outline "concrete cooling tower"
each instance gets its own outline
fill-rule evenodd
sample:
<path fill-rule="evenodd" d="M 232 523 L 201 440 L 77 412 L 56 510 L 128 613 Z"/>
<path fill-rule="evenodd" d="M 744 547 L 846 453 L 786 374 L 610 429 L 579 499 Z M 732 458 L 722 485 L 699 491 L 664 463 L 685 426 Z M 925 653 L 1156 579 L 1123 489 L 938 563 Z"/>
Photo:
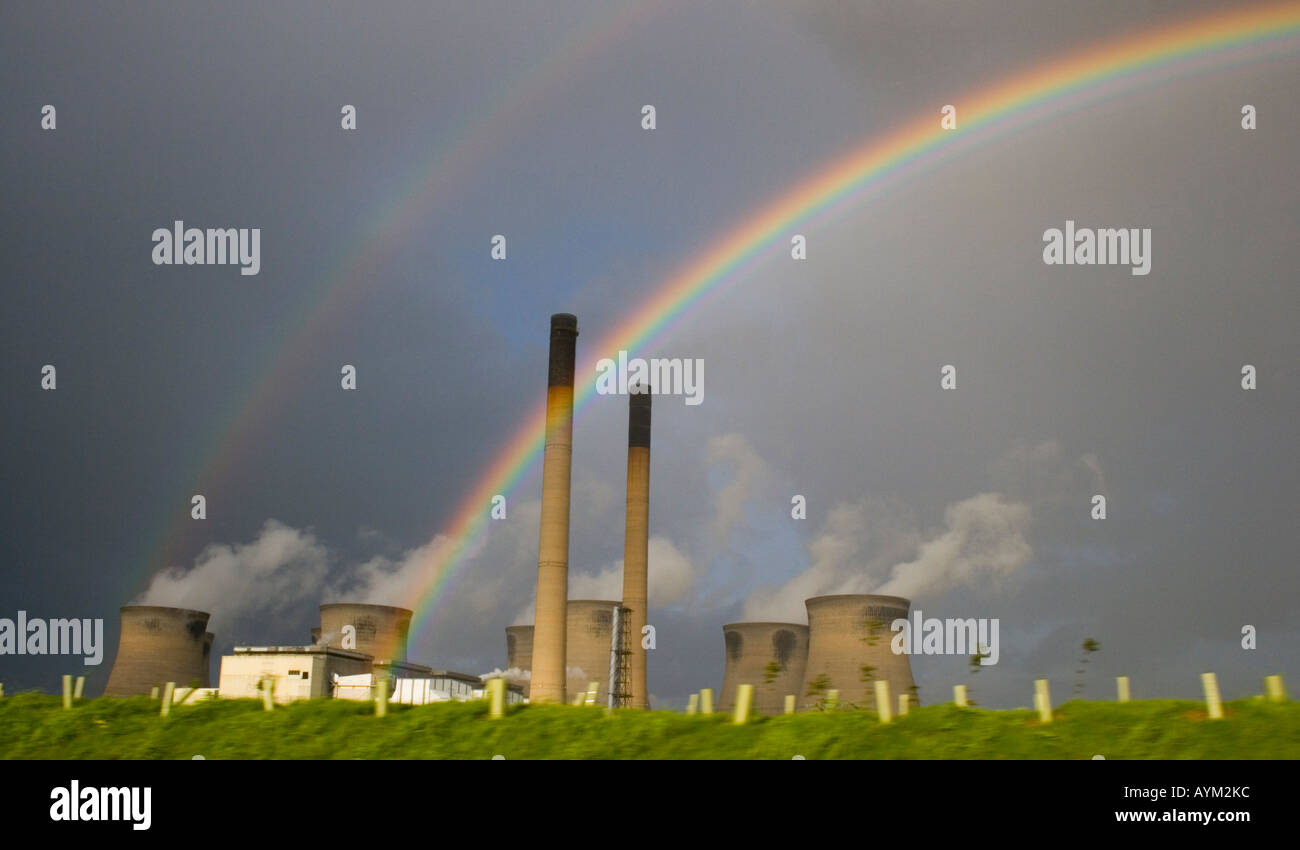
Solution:
<path fill-rule="evenodd" d="M 600 681 L 596 704 L 606 705 L 608 698 L 613 609 L 621 604 L 616 601 L 594 600 L 569 600 L 567 607 L 567 645 L 566 649 L 568 669 L 567 686 L 570 700 L 578 693 L 586 690 L 590 681 Z"/>
<path fill-rule="evenodd" d="M 798 704 L 810 707 L 819 703 L 826 689 L 838 689 L 840 705 L 874 706 L 874 681 L 889 681 L 891 700 L 895 705 L 899 693 L 910 693 L 914 684 L 908 655 L 892 653 L 890 624 L 895 620 L 907 618 L 910 601 L 901 597 L 874 595 L 834 595 L 811 598 L 805 601 L 809 624 L 808 655 L 802 690 L 798 693 Z M 867 666 L 874 668 L 868 675 L 862 669 Z"/>
<path fill-rule="evenodd" d="M 320 605 L 320 636 L 328 647 L 347 649 L 371 655 L 375 661 L 405 661 L 410 623 L 413 612 L 408 609 L 389 606 L 353 603 L 335 603 Z"/>
<path fill-rule="evenodd" d="M 586 692 L 590 680 L 600 681 L 598 695 L 599 705 L 607 704 L 613 609 L 620 604 L 615 601 L 593 600 L 569 600 L 567 604 L 566 623 L 566 655 L 568 659 L 569 673 L 566 678 L 566 689 L 571 699 L 581 692 Z M 529 625 L 515 625 L 506 628 L 507 652 L 505 670 L 514 668 L 531 673 L 534 627 Z M 525 697 L 530 695 L 530 682 L 524 683 Z"/>
<path fill-rule="evenodd" d="M 212 634 L 206 631 L 210 614 L 206 612 L 169 607 L 128 605 L 121 607 L 121 629 L 117 654 L 105 690 L 105 695 L 122 696 L 149 694 L 152 688 L 170 682 L 186 687 L 196 680 L 202 688 L 210 685 L 209 663 Z"/>
<path fill-rule="evenodd" d="M 202 673 L 199 687 L 205 688 L 210 687 L 211 652 L 213 643 L 215 639 L 215 634 L 211 632 L 205 632 L 202 661 Z"/>
<path fill-rule="evenodd" d="M 532 659 L 533 632 L 534 627 L 530 625 L 514 625 L 506 628 L 507 651 L 505 669 L 510 670 L 531 671 Z M 525 697 L 530 696 L 530 681 L 522 682 Z"/>
<path fill-rule="evenodd" d="M 783 713 L 785 694 L 795 694 L 797 705 L 802 704 L 803 684 L 809 646 L 809 627 L 801 624 L 768 622 L 731 623 L 723 627 L 725 646 L 725 674 L 717 705 L 720 712 L 729 712 L 733 707 L 738 684 L 754 685 L 753 710 L 763 715 L 774 715 Z"/>

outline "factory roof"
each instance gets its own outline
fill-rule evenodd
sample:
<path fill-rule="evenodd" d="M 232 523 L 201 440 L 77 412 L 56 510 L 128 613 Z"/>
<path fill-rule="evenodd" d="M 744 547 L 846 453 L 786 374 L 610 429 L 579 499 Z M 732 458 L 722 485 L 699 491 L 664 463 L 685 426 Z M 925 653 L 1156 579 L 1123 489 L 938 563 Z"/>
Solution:
<path fill-rule="evenodd" d="M 371 656 L 364 653 L 332 647 L 317 645 L 307 645 L 301 646 L 285 645 L 283 646 L 235 646 L 232 651 L 237 655 L 268 654 L 322 654 L 350 658 L 358 660 L 371 660 Z"/>

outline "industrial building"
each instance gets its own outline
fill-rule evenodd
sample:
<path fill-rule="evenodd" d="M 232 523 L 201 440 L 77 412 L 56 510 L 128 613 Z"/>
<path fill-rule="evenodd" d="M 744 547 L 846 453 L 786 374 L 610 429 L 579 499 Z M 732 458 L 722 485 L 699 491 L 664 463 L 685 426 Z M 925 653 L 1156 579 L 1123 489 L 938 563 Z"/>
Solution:
<path fill-rule="evenodd" d="M 330 647 L 314 646 L 287 646 L 235 647 L 232 655 L 222 656 L 218 692 L 222 698 L 260 698 L 267 682 L 272 682 L 274 701 L 281 703 L 297 700 L 332 696 L 332 677 L 372 672 L 372 657 L 363 653 Z"/>
<path fill-rule="evenodd" d="M 648 605 L 649 476 L 650 472 L 651 386 L 637 385 L 629 388 L 629 416 L 626 491 L 623 602 L 627 612 L 622 632 L 632 639 L 624 642 L 626 666 L 625 683 L 615 690 L 623 691 L 618 701 L 620 705 L 642 709 L 650 709 L 646 650 L 641 644 L 642 629 L 647 625 Z"/>
<path fill-rule="evenodd" d="M 820 702 L 828 689 L 838 690 L 840 703 L 862 707 L 874 705 L 874 681 L 887 681 L 892 697 L 905 693 L 916 694 L 908 654 L 893 654 L 890 626 L 894 619 L 907 619 L 910 601 L 901 597 L 862 594 L 813 597 L 805 601 L 809 626 L 808 654 L 802 691 L 798 696 L 803 705 L 811 707 Z"/>
<path fill-rule="evenodd" d="M 580 693 L 587 693 L 591 682 L 598 682 L 595 700 L 599 705 L 608 705 L 612 650 L 614 635 L 615 610 L 619 609 L 626 616 L 626 609 L 615 600 L 568 600 L 566 608 L 566 694 L 570 700 Z M 506 628 L 506 669 L 531 673 L 531 654 L 534 626 L 516 625 Z M 531 678 L 520 683 L 526 695 Z"/>
<path fill-rule="evenodd" d="M 149 693 L 154 686 L 169 681 L 186 686 L 208 687 L 210 683 L 210 657 L 213 635 L 207 631 L 209 612 L 160 606 L 128 605 L 121 607 L 121 627 L 117 654 L 105 690 L 105 695 L 126 696 Z"/>
<path fill-rule="evenodd" d="M 416 703 L 481 698 L 483 686 L 479 676 L 439 670 L 407 661 L 411 610 L 390 606 L 343 602 L 320 605 L 321 626 L 312 629 L 314 644 L 307 646 L 257 646 L 235 647 L 233 655 L 223 656 L 218 692 L 221 697 L 259 697 L 270 681 L 275 702 L 326 697 L 372 699 L 375 682 L 386 681 L 396 702 Z M 522 687 L 510 689 L 516 700 L 523 700 Z"/>
<path fill-rule="evenodd" d="M 848 707 L 873 706 L 875 681 L 888 681 L 892 699 L 908 693 L 914 701 L 916 692 L 908 655 L 892 653 L 890 623 L 907 617 L 910 601 L 900 597 L 863 594 L 818 596 L 805 601 L 809 625 L 767 622 L 736 623 L 724 625 L 725 668 L 723 684 L 718 701 L 719 710 L 726 711 L 732 708 L 738 684 L 754 685 L 754 710 L 764 715 L 783 712 L 785 695 L 794 695 L 797 709 L 813 709 L 822 705 L 832 689 L 838 693 L 839 704 Z"/>
<path fill-rule="evenodd" d="M 213 634 L 206 631 L 209 613 L 161 606 L 123 606 L 122 635 L 106 695 L 126 696 L 155 693 L 166 682 L 177 683 L 176 702 L 214 695 L 226 698 L 260 698 L 269 686 L 276 703 L 327 697 L 356 698 L 362 688 L 370 699 L 374 680 L 388 681 L 394 701 L 415 703 L 482 698 L 484 685 L 478 675 L 436 670 L 406 660 L 411 610 L 396 607 L 355 603 L 321 604 L 321 626 L 312 629 L 312 645 L 236 646 L 231 654 L 222 657 L 217 689 L 209 686 L 209 666 Z M 507 700 L 514 703 L 525 699 L 522 686 L 508 686 Z"/>
<path fill-rule="evenodd" d="M 583 693 L 600 705 L 649 708 L 646 655 L 639 636 L 647 622 L 651 387 L 636 385 L 629 388 L 623 600 L 569 600 L 567 596 L 574 368 L 578 330 L 576 317 L 564 313 L 551 315 L 535 625 L 506 628 L 506 670 L 527 674 L 508 683 L 508 701 L 564 702 Z M 805 602 L 808 623 L 750 622 L 724 624 L 725 670 L 717 708 L 731 710 L 739 684 L 754 686 L 753 710 L 764 715 L 782 712 L 788 695 L 794 695 L 796 708 L 818 708 L 833 689 L 844 706 L 872 705 L 875 681 L 889 682 L 891 694 L 916 694 L 908 655 L 892 653 L 890 623 L 908 617 L 909 600 L 893 596 L 858 594 L 813 597 Z M 407 654 L 412 611 L 392 606 L 337 601 L 320 605 L 320 622 L 309 645 L 239 646 L 222 659 L 217 693 L 223 697 L 259 697 L 270 686 L 277 702 L 317 698 L 371 699 L 378 682 L 388 682 L 392 701 L 416 704 L 483 697 L 482 677 L 413 664 Z M 208 680 L 212 637 L 206 612 L 156 606 L 122 606 L 121 640 L 105 693 L 115 695 L 148 693 L 165 682 L 175 682 L 189 696 L 212 693 Z M 596 694 L 587 694 L 591 682 L 597 682 Z"/>
<path fill-rule="evenodd" d="M 413 614 L 411 610 L 391 606 L 353 603 L 331 603 L 320 605 L 320 629 L 313 631 L 313 642 L 343 649 L 350 649 L 367 654 L 377 660 L 405 661 L 410 623 Z"/>
<path fill-rule="evenodd" d="M 737 689 L 740 684 L 754 685 L 753 711 L 769 716 L 782 713 L 786 694 L 801 695 L 807 659 L 809 627 L 801 624 L 773 622 L 747 622 L 724 625 L 725 667 L 722 687 L 718 697 L 718 710 L 726 712 L 732 709 Z"/>
<path fill-rule="evenodd" d="M 417 678 L 401 678 L 389 679 L 389 702 L 394 703 L 419 705 L 436 702 L 461 701 L 486 698 L 486 689 L 484 683 L 479 677 L 447 671 L 430 671 L 428 675 Z M 339 676 L 334 681 L 333 694 L 334 698 L 367 701 L 373 698 L 375 681 L 372 674 L 357 674 L 348 676 Z M 523 703 L 525 699 L 522 688 L 508 683 L 505 696 L 507 704 Z"/>
<path fill-rule="evenodd" d="M 506 628 L 507 649 L 505 670 L 510 671 L 530 672 L 531 668 L 533 633 L 533 625 L 515 625 Z M 526 697 L 529 692 L 530 679 L 522 679 L 521 683 Z"/>
<path fill-rule="evenodd" d="M 570 500 L 575 357 L 578 330 L 576 316 L 560 313 L 551 316 L 551 323 L 543 462 L 538 565 L 530 695 L 532 701 L 562 703 L 566 700 L 566 652 L 568 552 L 570 521 Z"/>

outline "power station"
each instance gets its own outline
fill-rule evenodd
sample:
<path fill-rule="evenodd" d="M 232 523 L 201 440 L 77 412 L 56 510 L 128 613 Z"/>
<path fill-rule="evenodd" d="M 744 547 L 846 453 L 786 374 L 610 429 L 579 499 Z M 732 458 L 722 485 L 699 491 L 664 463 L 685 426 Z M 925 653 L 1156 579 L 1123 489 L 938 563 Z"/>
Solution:
<path fill-rule="evenodd" d="M 105 695 L 124 696 L 150 692 L 153 686 L 169 681 L 188 686 L 193 683 L 200 687 L 209 687 L 210 654 L 213 636 L 207 630 L 209 612 L 160 606 L 129 605 L 121 607 L 121 626 L 118 652 L 105 689 Z"/>
<path fill-rule="evenodd" d="M 653 386 L 629 385 L 625 529 L 621 600 L 568 600 L 570 501 L 577 319 L 569 313 L 551 315 L 535 616 L 535 624 L 507 626 L 505 667 L 510 701 L 569 702 L 649 709 L 648 657 L 641 638 L 648 624 L 648 568 L 651 405 Z M 308 645 L 238 646 L 222 659 L 218 689 L 209 688 L 211 642 L 207 612 L 157 606 L 123 605 L 121 639 L 105 693 L 116 696 L 148 693 L 166 681 L 229 697 L 256 697 L 271 689 L 275 702 L 324 697 L 366 699 L 385 686 L 395 701 L 418 703 L 483 696 L 482 677 L 414 664 L 407 658 L 412 611 L 399 607 L 351 602 L 320 604 L 320 619 Z M 813 597 L 805 601 L 808 623 L 744 622 L 723 625 L 725 670 L 717 708 L 730 711 L 739 685 L 753 685 L 753 710 L 761 714 L 780 714 L 793 695 L 796 710 L 822 707 L 833 690 L 843 706 L 869 706 L 877 680 L 888 682 L 892 694 L 916 694 L 908 655 L 892 653 L 890 623 L 908 616 L 910 601 L 896 596 L 857 594 Z"/>
<path fill-rule="evenodd" d="M 642 631 L 647 624 L 648 586 L 648 552 L 651 395 L 649 386 L 639 385 L 629 388 L 629 413 L 623 599 L 627 614 L 623 626 L 628 639 L 627 676 L 629 691 L 624 704 L 631 708 L 646 709 L 650 708 L 647 680 L 647 657 L 641 641 Z"/>
<path fill-rule="evenodd" d="M 780 714 L 783 709 L 785 696 L 789 694 L 801 695 L 808 652 L 809 627 L 801 624 L 773 622 L 749 622 L 724 625 L 725 665 L 723 682 L 717 706 L 723 712 L 731 710 L 737 688 L 741 683 L 754 685 L 753 710 L 760 714 Z"/>
<path fill-rule="evenodd" d="M 566 698 L 566 664 L 567 584 L 572 444 L 572 426 L 577 320 L 572 314 L 556 314 L 551 317 L 551 328 L 545 426 L 537 585 L 530 699 L 539 702 L 564 702 Z"/>
<path fill-rule="evenodd" d="M 893 635 L 889 625 L 896 619 L 906 619 L 911 602 L 899 596 L 863 595 L 822 595 L 805 601 L 808 619 L 808 653 L 801 699 L 817 701 L 830 689 L 838 690 L 840 702 L 861 706 L 871 705 L 874 700 L 874 681 L 889 681 L 891 694 L 915 694 L 915 688 L 908 654 L 894 654 L 890 645 Z"/>

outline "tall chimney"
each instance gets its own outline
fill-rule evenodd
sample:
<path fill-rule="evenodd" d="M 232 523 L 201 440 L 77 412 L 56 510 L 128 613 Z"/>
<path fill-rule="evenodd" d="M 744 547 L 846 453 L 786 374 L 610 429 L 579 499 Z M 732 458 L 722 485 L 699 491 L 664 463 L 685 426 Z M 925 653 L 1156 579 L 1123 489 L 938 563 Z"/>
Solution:
<path fill-rule="evenodd" d="M 578 333 L 576 316 L 560 313 L 551 316 L 551 327 L 540 528 L 538 575 L 530 695 L 530 701 L 564 703 L 566 699 L 566 653 L 567 587 L 575 350 Z"/>
<path fill-rule="evenodd" d="M 627 704 L 629 708 L 649 709 L 646 650 L 642 648 L 642 630 L 647 622 L 649 475 L 651 417 L 651 394 L 648 385 L 629 386 L 629 416 L 623 605 L 628 611 L 624 625 L 631 651 L 628 660 L 630 695 Z"/>

